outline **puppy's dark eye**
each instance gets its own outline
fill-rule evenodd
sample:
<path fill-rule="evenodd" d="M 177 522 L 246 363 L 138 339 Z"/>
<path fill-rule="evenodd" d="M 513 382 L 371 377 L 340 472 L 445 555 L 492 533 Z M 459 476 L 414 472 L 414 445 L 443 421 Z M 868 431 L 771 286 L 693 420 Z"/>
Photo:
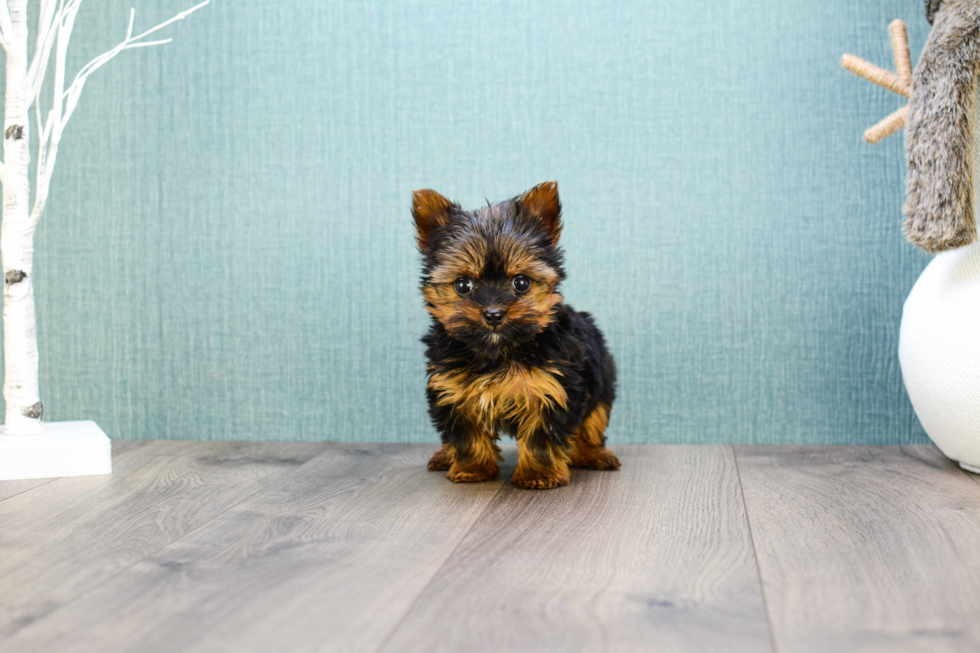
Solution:
<path fill-rule="evenodd" d="M 472 280 L 467 277 L 459 277 L 454 283 L 454 287 L 456 291 L 459 295 L 465 295 L 471 292 L 473 288 L 473 284 Z"/>
<path fill-rule="evenodd" d="M 528 277 L 523 275 L 518 275 L 513 280 L 513 285 L 515 289 L 518 293 L 525 293 L 530 289 L 531 285 L 531 281 Z"/>

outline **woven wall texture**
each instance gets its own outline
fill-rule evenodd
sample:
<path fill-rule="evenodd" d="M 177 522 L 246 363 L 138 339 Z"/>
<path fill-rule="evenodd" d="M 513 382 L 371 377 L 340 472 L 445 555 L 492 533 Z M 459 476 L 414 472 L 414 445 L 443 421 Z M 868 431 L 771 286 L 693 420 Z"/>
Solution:
<path fill-rule="evenodd" d="M 425 414 L 421 334 L 425 328 L 409 209 L 410 190 L 430 186 L 470 207 L 510 196 L 540 181 L 558 179 L 566 214 L 567 301 L 596 315 L 619 362 L 621 386 L 609 436 L 620 442 L 898 443 L 926 441 L 902 386 L 896 351 L 902 302 L 928 259 L 903 242 L 900 231 L 904 172 L 901 135 L 873 147 L 861 142 L 863 129 L 900 106 L 902 99 L 840 70 L 838 59 L 845 50 L 892 68 L 887 25 L 896 16 L 907 21 L 914 60 L 929 33 L 919 3 L 906 0 L 611 2 L 218 0 L 173 28 L 171 45 L 125 53 L 91 79 L 63 142 L 50 203 L 37 235 L 36 282 L 42 362 L 42 394 L 50 420 L 92 418 L 114 438 L 420 441 L 436 439 Z M 130 4 L 137 5 L 137 27 L 153 25 L 193 1 L 111 0 L 83 6 L 72 45 L 76 67 L 116 42 L 124 33 Z"/>

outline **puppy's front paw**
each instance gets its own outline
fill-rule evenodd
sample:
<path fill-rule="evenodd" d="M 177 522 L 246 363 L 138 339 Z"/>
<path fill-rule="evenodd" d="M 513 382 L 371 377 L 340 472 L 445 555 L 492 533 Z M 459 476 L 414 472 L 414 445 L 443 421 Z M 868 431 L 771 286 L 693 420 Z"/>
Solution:
<path fill-rule="evenodd" d="M 456 483 L 460 483 L 481 482 L 496 479 L 499 474 L 499 466 L 495 464 L 488 464 L 477 466 L 463 466 L 454 463 L 449 469 L 447 476 L 450 480 Z"/>
<path fill-rule="evenodd" d="M 557 472 L 521 473 L 515 472 L 510 481 L 516 486 L 525 489 L 551 489 L 563 486 L 568 485 L 570 481 L 570 476 L 566 473 Z"/>
<path fill-rule="evenodd" d="M 428 463 L 428 471 L 442 471 L 449 470 L 452 464 L 452 460 L 445 448 L 441 448 L 433 454 Z"/>
<path fill-rule="evenodd" d="M 621 468 L 621 463 L 616 455 L 612 452 L 608 450 L 604 450 L 604 453 L 596 459 L 597 467 L 594 469 L 605 470 L 613 470 Z"/>
<path fill-rule="evenodd" d="M 603 448 L 596 448 L 577 452 L 572 458 L 570 465 L 576 468 L 599 470 L 614 470 L 619 468 L 621 464 L 618 458 L 610 450 Z"/>

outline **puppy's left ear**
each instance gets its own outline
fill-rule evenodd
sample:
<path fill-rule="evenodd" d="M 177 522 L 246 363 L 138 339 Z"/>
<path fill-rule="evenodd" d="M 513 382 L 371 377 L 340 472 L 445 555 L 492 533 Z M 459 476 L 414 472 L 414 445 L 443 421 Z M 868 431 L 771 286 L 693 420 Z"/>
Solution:
<path fill-rule="evenodd" d="M 538 185 L 524 193 L 518 201 L 521 213 L 535 219 L 539 224 L 544 232 L 549 235 L 552 244 L 556 244 L 562 231 L 561 216 L 561 208 L 556 181 L 550 181 Z"/>

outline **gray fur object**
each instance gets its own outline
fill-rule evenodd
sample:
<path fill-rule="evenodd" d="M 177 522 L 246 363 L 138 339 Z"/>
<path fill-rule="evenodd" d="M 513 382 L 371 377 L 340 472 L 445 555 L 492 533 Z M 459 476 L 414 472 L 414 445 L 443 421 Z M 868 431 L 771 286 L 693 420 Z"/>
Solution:
<path fill-rule="evenodd" d="M 933 24 L 935 15 L 942 1 L 943 0 L 925 0 L 925 12 L 927 21 L 931 24 Z"/>
<path fill-rule="evenodd" d="M 934 26 L 913 74 L 905 133 L 906 152 L 908 167 L 906 202 L 904 207 L 906 236 L 914 244 L 930 252 L 938 252 L 967 245 L 976 239 L 977 233 L 973 209 L 973 127 L 980 59 L 980 0 L 941 0 L 927 3 L 927 16 L 932 7 Z"/>

